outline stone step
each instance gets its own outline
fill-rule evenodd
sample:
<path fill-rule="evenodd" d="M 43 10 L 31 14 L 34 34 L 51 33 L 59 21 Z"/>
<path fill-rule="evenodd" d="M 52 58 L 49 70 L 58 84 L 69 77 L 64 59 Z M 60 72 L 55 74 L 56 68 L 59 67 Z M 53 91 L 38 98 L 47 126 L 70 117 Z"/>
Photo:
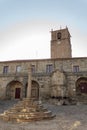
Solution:
<path fill-rule="evenodd" d="M 50 119 L 54 117 L 54 115 L 52 115 L 52 112 L 47 110 L 47 109 L 42 106 L 42 105 L 32 101 L 31 99 L 31 102 L 29 98 L 29 102 L 28 99 L 25 100 L 18 103 L 18 104 L 6 111 L 1 115 L 0 114 L 0 118 L 4 119 L 2 120 L 11 121 L 22 122 L 31 121 L 45 119 Z M 28 103 L 30 102 L 30 104 Z"/>
<path fill-rule="evenodd" d="M 18 120 L 22 121 L 27 120 L 25 121 L 34 120 L 39 120 L 49 118 L 47 119 L 54 117 L 51 112 L 52 111 L 47 111 L 43 113 L 43 112 L 27 113 L 9 113 L 11 112 L 7 113 L 4 117 L 3 115 L 3 120 L 7 121 L 11 120 L 12 121 L 18 121 L 16 120 L 20 121 Z"/>

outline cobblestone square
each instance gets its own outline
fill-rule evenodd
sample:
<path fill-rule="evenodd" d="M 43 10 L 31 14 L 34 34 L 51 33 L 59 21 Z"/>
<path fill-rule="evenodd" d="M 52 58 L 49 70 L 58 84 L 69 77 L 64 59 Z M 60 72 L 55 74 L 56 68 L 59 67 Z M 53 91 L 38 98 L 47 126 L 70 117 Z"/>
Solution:
<path fill-rule="evenodd" d="M 50 120 L 37 121 L 35 122 L 19 123 L 20 124 L 9 122 L 5 122 L 1 120 L 0 121 L 0 130 L 87 130 L 87 105 L 70 105 L 58 106 L 47 103 L 44 103 L 44 107 L 45 107 L 53 112 L 56 116 L 54 119 Z M 2 113 L 9 108 L 13 106 L 13 104 L 17 102 L 18 101 L 12 101 L 9 100 L 5 101 L 0 101 L 0 113 Z"/>

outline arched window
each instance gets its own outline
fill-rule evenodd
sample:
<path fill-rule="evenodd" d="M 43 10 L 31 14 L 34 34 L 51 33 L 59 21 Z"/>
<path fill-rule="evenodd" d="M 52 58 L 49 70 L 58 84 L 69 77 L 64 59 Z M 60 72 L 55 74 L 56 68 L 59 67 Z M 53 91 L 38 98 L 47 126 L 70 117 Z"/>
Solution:
<path fill-rule="evenodd" d="M 57 34 L 57 37 L 60 41 L 61 39 L 61 33 L 59 31 Z"/>

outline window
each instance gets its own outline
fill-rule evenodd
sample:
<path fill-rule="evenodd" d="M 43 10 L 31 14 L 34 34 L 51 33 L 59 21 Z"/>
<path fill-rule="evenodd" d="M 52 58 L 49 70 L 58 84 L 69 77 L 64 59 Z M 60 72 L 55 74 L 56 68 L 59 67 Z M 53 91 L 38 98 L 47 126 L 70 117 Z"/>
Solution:
<path fill-rule="evenodd" d="M 4 74 L 7 74 L 8 72 L 8 66 L 4 66 L 3 71 Z"/>
<path fill-rule="evenodd" d="M 73 72 L 79 72 L 79 66 L 73 66 Z"/>
<path fill-rule="evenodd" d="M 57 33 L 57 37 L 60 41 L 61 39 L 61 33 L 59 33 L 61 32 Z"/>
<path fill-rule="evenodd" d="M 35 65 L 32 65 L 31 68 L 32 73 L 35 73 Z"/>
<path fill-rule="evenodd" d="M 17 66 L 16 67 L 16 72 L 20 72 L 21 70 L 21 66 L 19 65 Z"/>
<path fill-rule="evenodd" d="M 47 65 L 46 66 L 46 71 L 47 73 L 51 73 L 53 70 L 53 65 L 51 64 Z"/>

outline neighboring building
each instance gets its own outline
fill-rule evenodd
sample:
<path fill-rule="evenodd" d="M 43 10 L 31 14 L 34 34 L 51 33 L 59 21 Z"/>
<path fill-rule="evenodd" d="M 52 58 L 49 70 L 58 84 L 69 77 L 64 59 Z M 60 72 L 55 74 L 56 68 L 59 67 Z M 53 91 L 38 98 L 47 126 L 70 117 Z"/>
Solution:
<path fill-rule="evenodd" d="M 28 69 L 31 64 L 32 76 L 32 91 L 31 93 L 32 97 L 37 99 L 41 98 L 73 98 L 77 99 L 78 98 L 79 100 L 87 98 L 87 57 L 72 58 L 72 54 L 70 38 L 70 34 L 67 27 L 64 29 L 57 30 L 55 31 L 51 31 L 51 58 L 49 59 L 24 60 L 10 61 L 0 62 L 0 99 L 18 99 L 26 97 L 28 82 Z"/>

